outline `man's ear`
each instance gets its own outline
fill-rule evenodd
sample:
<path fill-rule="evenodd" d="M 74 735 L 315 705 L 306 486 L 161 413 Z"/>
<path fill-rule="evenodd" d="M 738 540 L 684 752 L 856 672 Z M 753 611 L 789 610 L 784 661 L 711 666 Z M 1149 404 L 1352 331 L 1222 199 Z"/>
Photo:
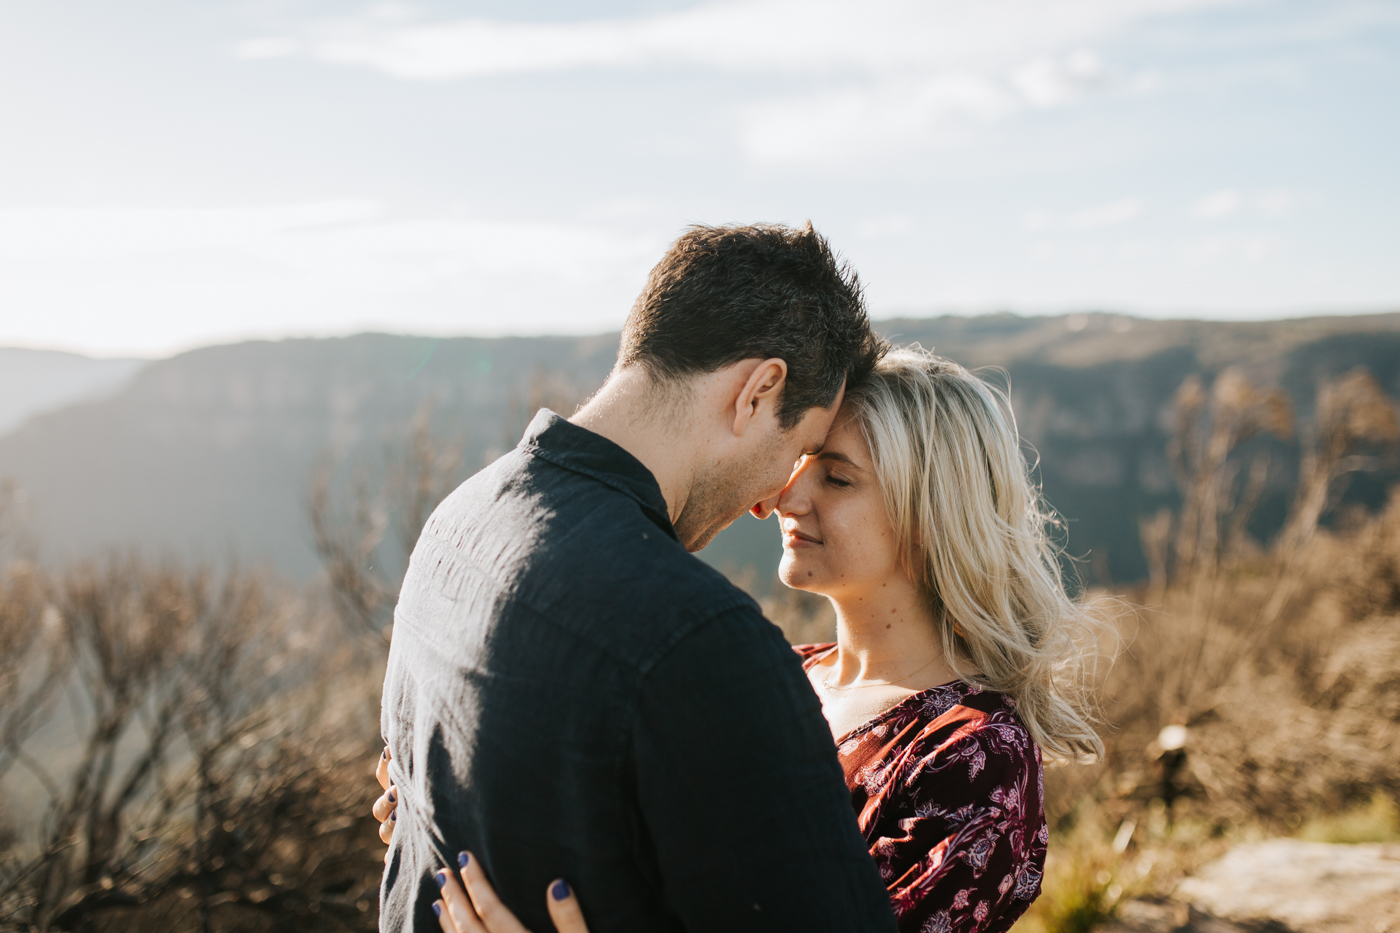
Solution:
<path fill-rule="evenodd" d="M 775 414 L 786 381 L 787 365 L 783 359 L 773 358 L 761 362 L 753 370 L 735 400 L 733 431 L 736 436 L 741 436 L 768 408 Z"/>

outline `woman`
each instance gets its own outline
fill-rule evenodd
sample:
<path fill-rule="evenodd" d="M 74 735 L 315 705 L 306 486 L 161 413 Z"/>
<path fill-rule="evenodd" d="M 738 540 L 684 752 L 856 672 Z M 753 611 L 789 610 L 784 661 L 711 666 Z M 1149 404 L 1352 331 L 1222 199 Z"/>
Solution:
<path fill-rule="evenodd" d="M 850 392 L 820 454 L 802 458 L 778 500 L 754 506 L 757 516 L 777 511 L 783 530 L 782 582 L 830 598 L 837 615 L 837 642 L 796 648 L 831 726 L 862 833 L 887 884 L 900 929 L 990 933 L 1007 930 L 1039 893 L 1048 836 L 1042 809 L 1042 754 L 1075 761 L 1103 751 L 1086 706 L 1082 636 L 1093 628 L 1091 611 L 1067 596 L 1046 527 L 1051 520 L 1032 484 L 1006 397 L 958 365 L 915 347 L 891 351 L 867 383 Z M 468 900 L 444 871 L 447 913 Z M 473 897 L 491 898 L 483 877 L 463 872 Z M 392 816 L 392 788 L 375 806 L 380 820 Z M 571 893 L 566 904 L 571 929 L 583 929 Z M 469 920 L 442 924 L 449 932 L 475 929 Z"/>

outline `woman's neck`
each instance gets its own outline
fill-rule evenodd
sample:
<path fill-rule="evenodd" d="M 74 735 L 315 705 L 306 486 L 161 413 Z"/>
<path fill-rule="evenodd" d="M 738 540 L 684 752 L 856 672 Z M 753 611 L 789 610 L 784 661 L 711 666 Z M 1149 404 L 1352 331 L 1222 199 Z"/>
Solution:
<path fill-rule="evenodd" d="M 843 684 L 874 681 L 898 683 L 916 690 L 956 680 L 956 675 L 945 661 L 932 609 L 920 588 L 902 576 L 858 591 L 847 591 L 831 596 L 837 615 L 837 654 L 832 682 Z"/>

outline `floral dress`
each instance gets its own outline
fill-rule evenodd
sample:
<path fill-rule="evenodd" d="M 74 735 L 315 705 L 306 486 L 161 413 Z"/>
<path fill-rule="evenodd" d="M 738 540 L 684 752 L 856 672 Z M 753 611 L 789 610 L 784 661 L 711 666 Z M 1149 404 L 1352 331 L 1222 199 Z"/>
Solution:
<path fill-rule="evenodd" d="M 1040 892 L 1048 835 L 1043 812 L 1043 775 L 1040 751 L 1014 712 L 1013 698 L 957 681 L 914 694 L 839 739 L 838 751 L 860 827 L 888 888 L 901 933 L 997 933 L 1008 930 Z M 798 646 L 806 668 L 834 649 L 835 645 Z"/>

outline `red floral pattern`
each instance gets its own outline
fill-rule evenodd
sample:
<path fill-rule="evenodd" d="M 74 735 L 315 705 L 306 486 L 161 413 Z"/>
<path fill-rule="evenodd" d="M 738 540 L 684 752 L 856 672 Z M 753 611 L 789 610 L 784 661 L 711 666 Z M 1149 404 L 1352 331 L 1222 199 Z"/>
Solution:
<path fill-rule="evenodd" d="M 902 933 L 997 933 L 1008 930 L 1040 893 L 1048 836 L 1043 811 L 1043 773 L 1040 751 L 1015 714 L 1013 698 L 958 681 L 917 693 L 839 739 L 838 751 L 861 829 L 887 886 Z M 797 647 L 808 667 L 834 645 L 808 645 Z"/>

